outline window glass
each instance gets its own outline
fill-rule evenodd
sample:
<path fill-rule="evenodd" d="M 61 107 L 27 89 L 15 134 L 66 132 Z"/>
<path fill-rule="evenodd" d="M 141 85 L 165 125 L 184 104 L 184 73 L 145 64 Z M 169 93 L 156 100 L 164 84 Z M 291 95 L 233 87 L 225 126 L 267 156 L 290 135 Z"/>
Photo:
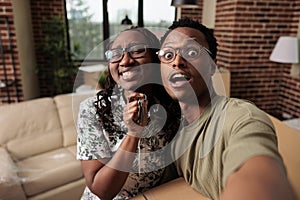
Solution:
<path fill-rule="evenodd" d="M 175 7 L 171 5 L 171 0 L 144 0 L 143 6 L 144 18 L 144 26 L 147 27 L 147 26 L 152 27 L 166 27 L 166 28 L 171 25 L 175 18 Z"/>
<path fill-rule="evenodd" d="M 143 11 L 144 27 L 146 27 L 156 34 L 159 39 L 160 39 L 169 26 L 171 25 L 175 18 L 175 7 L 171 5 L 171 0 L 144 0 L 143 4 Z"/>
<path fill-rule="evenodd" d="M 70 46 L 72 52 L 76 60 L 81 60 L 85 59 L 88 55 L 99 43 L 103 41 L 103 30 L 102 21 L 103 23 L 102 1 L 96 0 L 66 0 L 66 5 L 68 21 L 69 30 Z M 104 59 L 103 52 L 98 53 L 99 57 L 94 59 Z"/>
<path fill-rule="evenodd" d="M 104 60 L 104 49 L 103 40 L 104 36 L 103 25 L 103 2 L 100 0 L 66 0 L 66 5 L 69 30 L 70 47 L 75 59 L 78 60 Z M 165 31 L 167 27 L 170 26 L 175 17 L 175 8 L 171 4 L 171 0 L 143 0 L 143 12 L 144 26 L 155 32 L 157 30 L 161 31 L 162 26 Z M 109 35 L 114 36 L 122 30 L 128 27 L 128 25 L 121 25 L 121 22 L 127 15 L 134 25 L 138 25 L 138 0 L 108 0 L 107 5 L 109 25 Z"/>
<path fill-rule="evenodd" d="M 138 0 L 108 0 L 108 13 L 109 17 L 110 35 L 111 36 L 118 34 L 120 31 L 128 27 L 128 25 L 121 25 L 122 20 L 127 16 L 132 21 L 132 25 L 136 26 L 138 21 Z"/>

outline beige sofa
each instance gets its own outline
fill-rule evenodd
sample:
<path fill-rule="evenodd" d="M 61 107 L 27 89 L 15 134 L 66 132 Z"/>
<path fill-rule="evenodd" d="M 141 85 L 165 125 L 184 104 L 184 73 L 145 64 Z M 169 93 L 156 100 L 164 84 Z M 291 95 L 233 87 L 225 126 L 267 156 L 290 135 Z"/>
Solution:
<path fill-rule="evenodd" d="M 35 200 L 39 199 L 64 200 L 74 200 L 79 199 L 84 189 L 85 183 L 80 163 L 76 158 L 76 130 L 72 111 L 76 120 L 79 101 L 85 98 L 89 95 L 76 95 L 66 94 L 57 96 L 53 98 L 41 98 L 20 103 L 0 106 L 0 122 L 1 126 L 0 131 L 0 200 L 21 200 L 26 199 Z"/>
<path fill-rule="evenodd" d="M 274 117 L 270 116 L 271 119 L 276 129 L 278 138 L 279 151 L 283 158 L 287 171 L 289 179 L 294 189 L 299 200 L 300 200 L 300 158 L 299 154 L 300 144 L 300 131 L 289 126 Z M 167 183 L 152 189 L 131 199 L 134 200 L 165 200 L 169 199 L 180 200 L 186 199 L 193 200 L 209 200 L 193 189 L 185 182 L 183 178 L 178 178 Z"/>

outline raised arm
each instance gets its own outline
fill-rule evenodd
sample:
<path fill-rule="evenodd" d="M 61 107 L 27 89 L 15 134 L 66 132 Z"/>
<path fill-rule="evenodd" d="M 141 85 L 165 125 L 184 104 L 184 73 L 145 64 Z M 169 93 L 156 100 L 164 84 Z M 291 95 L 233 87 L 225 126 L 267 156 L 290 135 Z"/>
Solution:
<path fill-rule="evenodd" d="M 124 185 L 131 170 L 133 162 L 136 157 L 136 152 L 139 142 L 139 135 L 142 131 L 143 127 L 139 126 L 132 121 L 136 119 L 136 114 L 138 110 L 138 101 L 135 101 L 128 103 L 123 112 L 123 119 L 128 129 L 128 131 L 124 139 L 121 143 L 118 149 L 115 153 L 110 159 L 86 160 L 82 160 L 81 163 L 87 186 L 91 191 L 93 193 L 103 200 L 110 199 L 114 198 L 120 191 Z"/>
<path fill-rule="evenodd" d="M 295 194 L 287 178 L 284 170 L 280 162 L 270 157 L 266 156 L 256 156 L 246 161 L 237 171 L 228 176 L 223 192 L 219 200 L 254 200 L 280 200 L 284 199 L 287 200 L 296 200 Z"/>
<path fill-rule="evenodd" d="M 134 137 L 129 135 L 127 135 L 120 146 L 118 150 L 112 158 L 106 163 L 105 159 L 101 161 L 99 160 L 89 160 L 81 161 L 83 172 L 86 180 L 86 184 L 90 190 L 102 200 L 111 199 L 118 194 L 121 189 L 126 181 L 128 176 L 129 172 L 128 172 L 132 165 L 134 158 L 134 154 L 128 152 L 135 152 L 137 147 L 139 138 Z M 123 171 L 119 169 L 125 170 Z"/>

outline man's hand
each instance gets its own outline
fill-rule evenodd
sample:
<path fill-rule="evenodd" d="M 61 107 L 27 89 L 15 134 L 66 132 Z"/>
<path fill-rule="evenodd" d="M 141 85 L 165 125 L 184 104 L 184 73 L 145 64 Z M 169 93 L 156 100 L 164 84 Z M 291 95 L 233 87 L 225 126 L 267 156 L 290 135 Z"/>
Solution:
<path fill-rule="evenodd" d="M 256 156 L 246 161 L 239 169 L 228 177 L 226 183 L 225 187 L 221 196 L 219 200 L 254 200 L 252 199 L 259 200 L 296 200 L 295 194 L 289 182 L 282 166 L 278 161 L 270 157 L 266 156 Z"/>

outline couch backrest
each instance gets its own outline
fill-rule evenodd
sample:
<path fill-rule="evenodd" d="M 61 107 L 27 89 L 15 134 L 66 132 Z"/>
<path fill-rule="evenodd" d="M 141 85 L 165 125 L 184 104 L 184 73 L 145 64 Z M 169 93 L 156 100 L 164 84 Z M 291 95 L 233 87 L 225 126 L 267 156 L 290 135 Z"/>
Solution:
<path fill-rule="evenodd" d="M 275 127 L 278 139 L 278 141 L 279 151 L 283 158 L 287 171 L 289 179 L 296 192 L 298 196 L 299 199 L 300 197 L 300 158 L 299 154 L 300 146 L 300 131 L 289 126 L 277 119 L 271 116 L 270 117 Z"/>
<path fill-rule="evenodd" d="M 222 95 L 229 97 L 230 95 L 230 88 L 231 76 L 230 71 L 224 68 L 218 68 L 218 70 L 212 77 L 213 85 L 215 90 L 217 94 Z"/>
<path fill-rule="evenodd" d="M 6 148 L 14 159 L 21 159 L 57 148 L 62 146 L 62 131 L 55 102 L 54 102 L 52 98 L 41 98 L 39 99 L 31 100 L 19 103 L 0 106 L 0 122 L 1 126 L 0 131 L 0 145 Z"/>
<path fill-rule="evenodd" d="M 67 94 L 59 95 L 55 97 L 54 98 L 58 111 L 59 116 L 63 131 L 63 145 L 66 146 L 75 145 L 77 141 L 77 133 L 76 129 L 78 110 L 79 112 L 79 106 L 80 102 L 92 95 L 95 95 L 93 94 L 78 94 L 75 93 L 71 94 Z"/>

